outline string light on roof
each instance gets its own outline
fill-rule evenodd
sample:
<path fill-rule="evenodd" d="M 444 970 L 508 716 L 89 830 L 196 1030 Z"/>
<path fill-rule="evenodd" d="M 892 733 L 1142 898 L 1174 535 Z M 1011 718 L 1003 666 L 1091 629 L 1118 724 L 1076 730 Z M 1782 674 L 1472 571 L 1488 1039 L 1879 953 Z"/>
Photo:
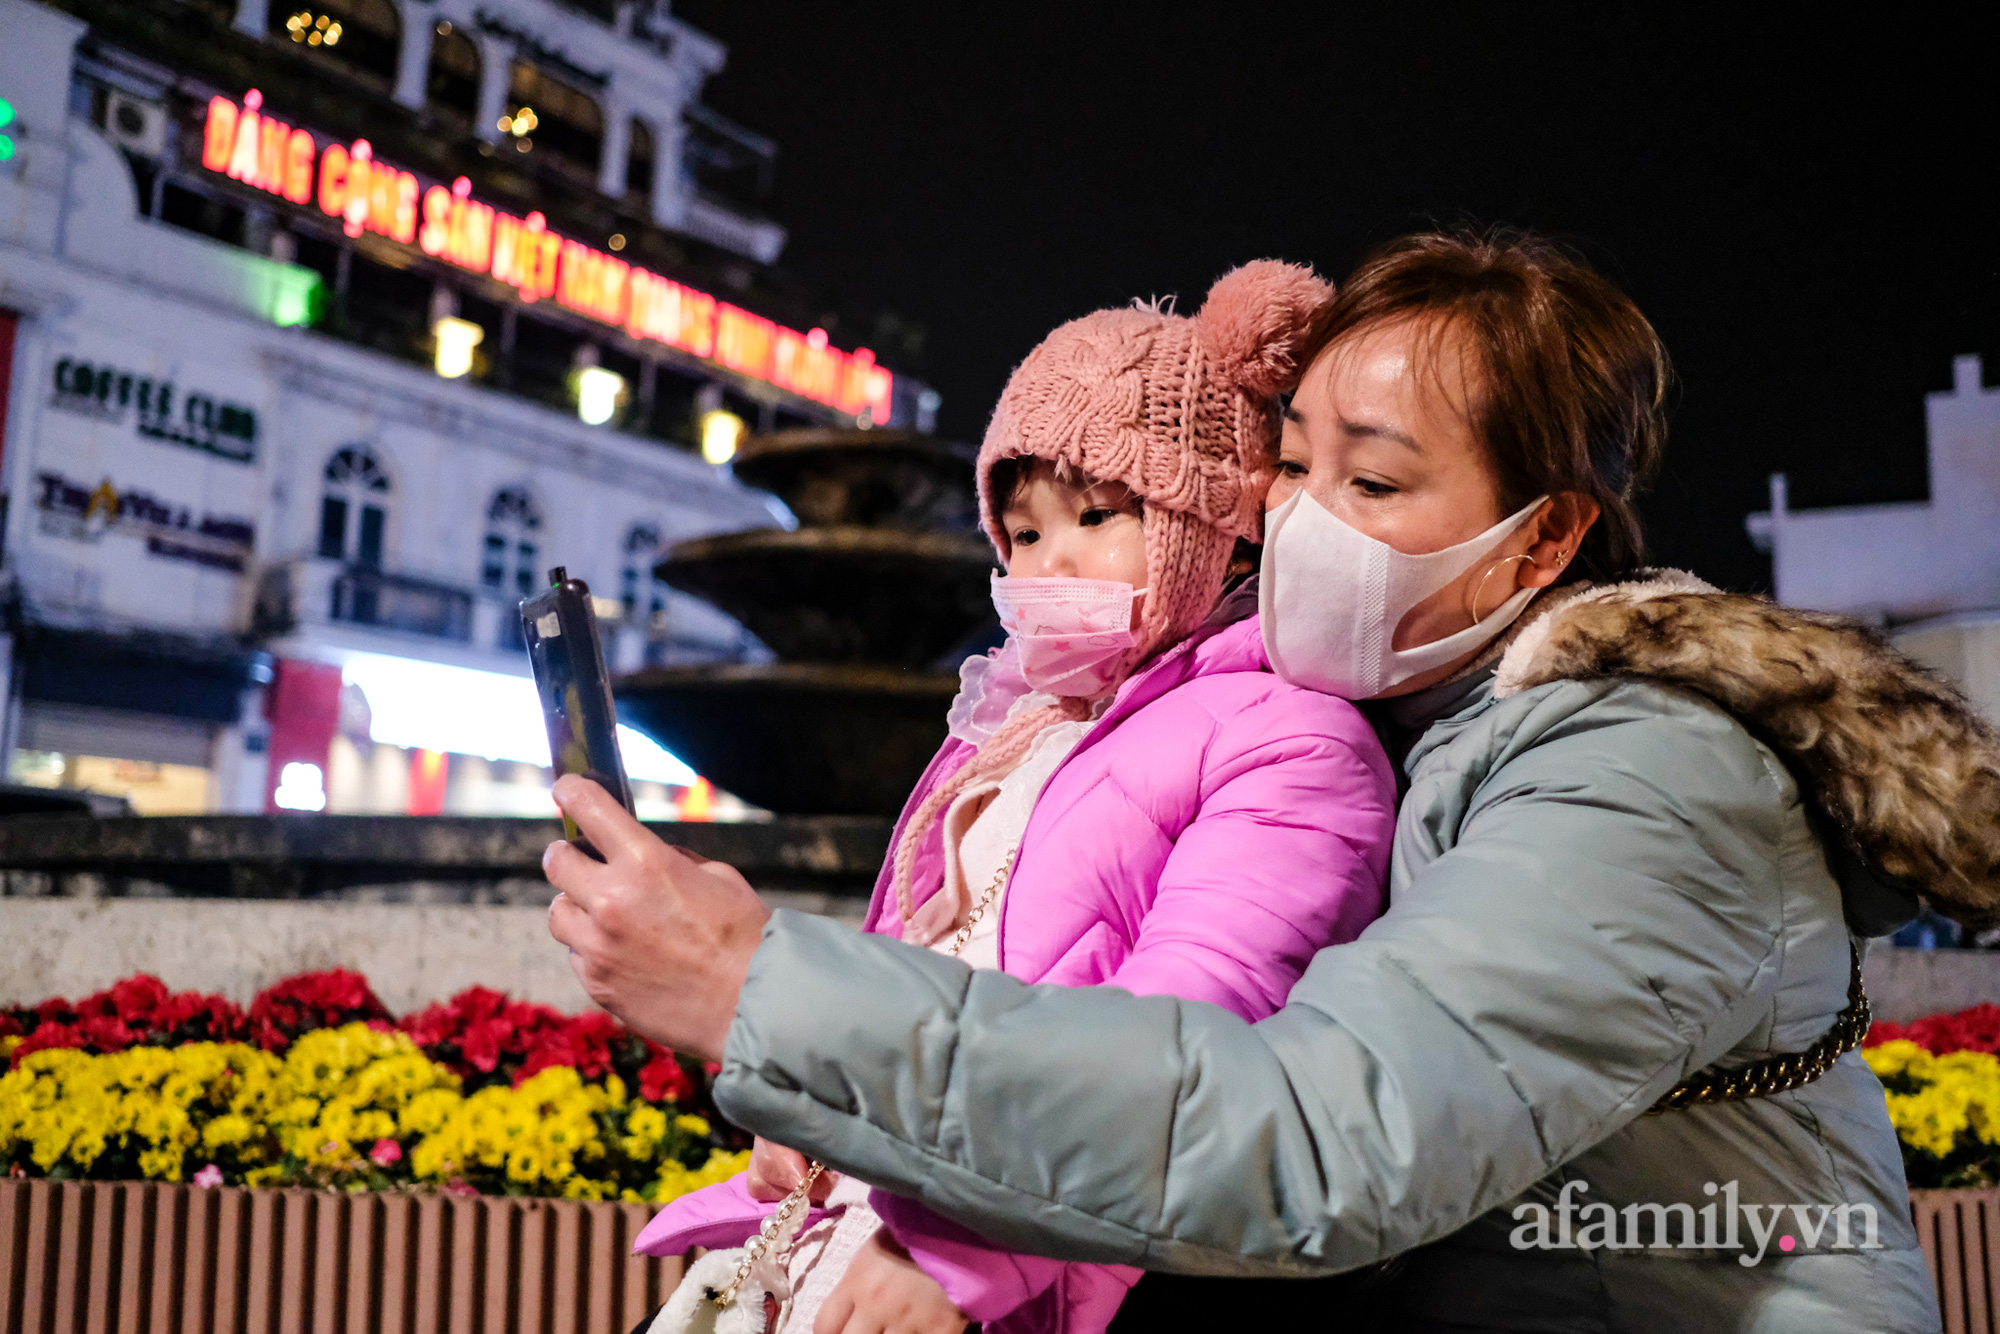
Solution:
<path fill-rule="evenodd" d="M 324 45 L 330 47 L 337 44 L 343 32 L 342 24 L 328 15 L 314 15 L 310 10 L 301 10 L 289 16 L 285 25 L 293 41 L 313 46 Z"/>

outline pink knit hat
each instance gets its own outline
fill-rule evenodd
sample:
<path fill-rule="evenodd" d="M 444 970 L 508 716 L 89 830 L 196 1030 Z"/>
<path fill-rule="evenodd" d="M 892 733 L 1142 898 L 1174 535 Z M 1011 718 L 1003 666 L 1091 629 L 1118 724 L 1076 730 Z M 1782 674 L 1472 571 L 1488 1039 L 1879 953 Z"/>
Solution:
<path fill-rule="evenodd" d="M 1224 582 L 1234 542 L 1261 534 L 1262 507 L 1275 460 L 1280 421 L 1274 397 L 1297 382 L 1299 349 L 1334 293 L 1308 268 L 1263 259 L 1237 269 L 1219 279 L 1192 320 L 1146 305 L 1099 311 L 1063 325 L 1034 349 L 1008 380 L 976 461 L 982 523 L 1003 560 L 1011 554 L 992 488 L 994 466 L 1004 460 L 1031 456 L 1064 464 L 1097 480 L 1123 482 L 1143 499 L 1148 584 L 1137 637 L 1125 670 L 1187 636 L 1210 611 Z M 913 924 L 915 855 L 950 802 L 975 778 L 1012 767 L 1047 722 L 1089 717 L 1088 701 L 1066 698 L 1009 719 L 958 771 L 932 789 L 907 820 L 892 857 L 892 880 L 903 924 Z"/>
<path fill-rule="evenodd" d="M 1123 482 L 1144 500 L 1148 585 L 1134 662 L 1183 637 L 1203 619 L 1220 591 L 1236 538 L 1258 538 L 1280 427 L 1274 398 L 1297 382 L 1297 351 L 1334 293 L 1310 268 L 1260 259 L 1219 278 L 1193 319 L 1146 304 L 1098 311 L 1056 328 L 1015 370 L 1002 394 L 976 461 L 982 522 L 1004 561 L 1011 553 L 991 489 L 994 465 L 1009 458 L 1036 457 L 1064 463 L 1097 480 Z"/>

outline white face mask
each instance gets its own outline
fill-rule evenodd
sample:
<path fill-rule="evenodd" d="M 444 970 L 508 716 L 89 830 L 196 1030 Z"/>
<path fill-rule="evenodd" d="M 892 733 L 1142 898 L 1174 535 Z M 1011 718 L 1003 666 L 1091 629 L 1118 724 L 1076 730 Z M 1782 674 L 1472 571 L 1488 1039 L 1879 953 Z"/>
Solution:
<path fill-rule="evenodd" d="M 1367 699 L 1482 647 L 1521 614 L 1537 590 L 1524 588 L 1477 623 L 1446 638 L 1403 651 L 1391 648 L 1394 632 L 1411 609 L 1465 573 L 1532 517 L 1548 498 L 1543 496 L 1478 536 L 1435 553 L 1407 555 L 1345 524 L 1302 490 L 1268 515 L 1260 581 L 1261 628 L 1267 655 L 1276 674 L 1289 683 L 1348 699 Z"/>
<path fill-rule="evenodd" d="M 1134 597 L 1142 591 L 1122 582 L 1066 577 L 1007 577 L 995 574 L 992 579 L 992 598 L 1002 625 L 1017 644 L 1022 674 L 1033 689 L 1061 696 L 1095 697 L 1116 680 L 1124 656 L 1136 641 L 1131 626 Z"/>

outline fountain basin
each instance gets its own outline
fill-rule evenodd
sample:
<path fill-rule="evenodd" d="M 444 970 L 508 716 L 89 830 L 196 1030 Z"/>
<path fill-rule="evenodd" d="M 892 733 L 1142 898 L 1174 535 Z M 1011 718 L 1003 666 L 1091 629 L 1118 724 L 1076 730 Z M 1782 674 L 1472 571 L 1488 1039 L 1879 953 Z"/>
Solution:
<path fill-rule="evenodd" d="M 796 530 L 752 530 L 677 543 L 655 569 L 658 579 L 711 603 L 740 621 L 781 659 L 792 662 L 870 663 L 915 669 L 929 666 L 993 618 L 988 576 L 997 562 L 985 539 L 967 534 L 840 526 Z"/>
<path fill-rule="evenodd" d="M 613 689 L 622 719 L 653 737 L 719 787 L 778 814 L 896 815 L 946 735 L 946 711 L 959 686 L 954 674 L 839 663 L 790 663 L 651 668 L 616 679 Z"/>
<path fill-rule="evenodd" d="M 730 467 L 740 482 L 777 495 L 805 527 L 854 526 L 969 531 L 976 527 L 974 450 L 901 429 L 867 431 L 808 429 L 760 435 L 744 441 Z"/>

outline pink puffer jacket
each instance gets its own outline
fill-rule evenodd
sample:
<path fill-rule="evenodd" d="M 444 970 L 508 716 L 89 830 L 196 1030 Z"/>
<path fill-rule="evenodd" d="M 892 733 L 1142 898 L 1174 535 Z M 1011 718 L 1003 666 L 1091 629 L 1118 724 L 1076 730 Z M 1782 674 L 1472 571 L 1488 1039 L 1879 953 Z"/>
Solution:
<path fill-rule="evenodd" d="M 1123 684 L 1109 709 L 1051 776 L 1035 804 L 1001 907 L 1000 967 L 1026 981 L 1114 987 L 1214 1002 L 1253 1022 L 1276 1012 L 1318 949 L 1354 938 L 1382 909 L 1396 797 L 1390 764 L 1370 726 L 1349 702 L 1287 685 L 1269 671 L 1256 616 L 1200 631 Z M 969 1317 L 1008 1334 L 1100 1334 L 1140 1270 L 1079 1264 L 1008 1253 L 906 1199 L 876 1191 L 870 1199 L 889 1230 Z M 691 1245 L 739 1245 L 775 1206 L 750 1201 L 741 1177 L 675 1201 L 643 1231 L 636 1250 L 677 1255 Z M 971 756 L 971 746 L 948 740 L 911 796 L 896 832 L 926 794 Z M 942 835 L 934 831 L 917 857 L 914 883 L 919 904 L 943 888 Z M 900 936 L 895 898 L 885 866 L 866 919 L 866 930 Z"/>

